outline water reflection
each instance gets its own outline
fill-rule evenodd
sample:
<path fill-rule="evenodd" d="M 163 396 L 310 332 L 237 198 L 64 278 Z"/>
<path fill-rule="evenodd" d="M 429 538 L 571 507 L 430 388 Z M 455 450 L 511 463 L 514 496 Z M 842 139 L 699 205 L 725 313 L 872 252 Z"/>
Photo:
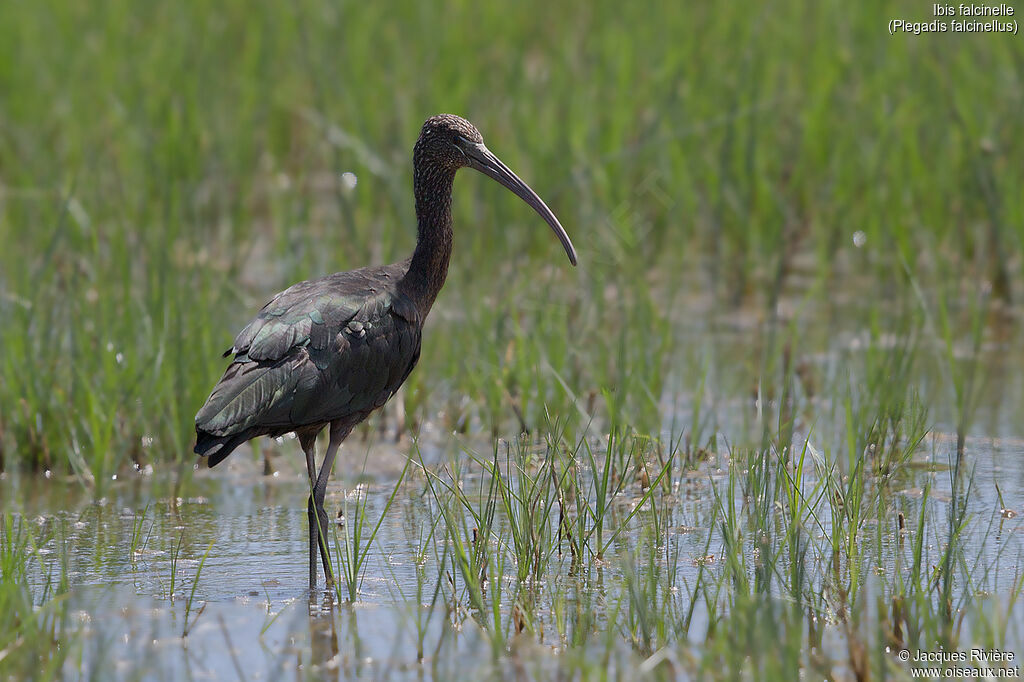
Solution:
<path fill-rule="evenodd" d="M 338 645 L 337 622 L 333 594 L 325 593 L 317 604 L 317 595 L 311 593 L 307 611 L 309 619 L 311 665 L 317 668 L 329 670 L 337 668 L 340 662 Z M 353 626 L 350 632 L 358 648 L 358 629 Z M 300 668 L 302 663 L 300 654 Z"/>
<path fill-rule="evenodd" d="M 119 482 L 99 501 L 71 482 L 16 487 L 0 481 L 0 501 L 30 523 L 40 543 L 39 566 L 31 578 L 39 589 L 68 580 L 73 612 L 80 621 L 85 667 L 123 678 L 251 678 L 260 675 L 349 678 L 470 676 L 466 671 L 493 673 L 496 659 L 513 668 L 524 663 L 514 652 L 529 650 L 538 661 L 565 647 L 581 647 L 608 628 L 609 614 L 628 602 L 623 588 L 644 590 L 645 581 L 672 571 L 675 585 L 698 585 L 702 570 L 715 574 L 724 560 L 720 543 L 710 541 L 716 528 L 714 484 L 724 485 L 728 460 L 717 452 L 696 471 L 681 471 L 671 485 L 674 507 L 666 518 L 666 541 L 649 557 L 632 532 L 616 538 L 608 554 L 613 560 L 574 568 L 565 538 L 553 549 L 551 579 L 519 584 L 512 560 L 483 587 L 487 594 L 503 594 L 498 615 L 466 609 L 466 589 L 437 521 L 438 513 L 420 479 L 403 490 L 383 521 L 369 557 L 356 604 L 349 604 L 324 589 L 310 595 L 307 586 L 306 483 L 299 471 L 292 477 L 200 476 L 180 498 L 170 482 Z M 879 517 L 865 519 L 857 544 L 879 576 L 896 574 L 912 546 L 927 484 L 932 505 L 926 515 L 925 561 L 934 563 L 941 550 L 951 492 L 949 467 L 940 462 L 955 446 L 955 437 L 934 432 L 924 442 L 917 462 L 894 480 Z M 1022 546 L 1021 519 L 1002 514 L 1002 507 L 1024 495 L 1021 442 L 1011 439 L 970 439 L 967 444 L 975 485 L 964 499 L 974 524 L 965 536 L 965 557 L 998 578 L 1003 565 L 1012 572 Z M 696 637 L 710 625 L 706 605 L 682 589 L 651 598 L 670 603 Z M 822 554 L 821 571 L 805 579 L 819 591 L 842 582 L 850 568 L 840 553 Z M 366 518 L 380 518 L 391 490 L 386 478 L 368 485 Z M 345 511 L 354 487 L 342 474 L 330 487 L 328 508 Z M 815 552 L 830 531 L 830 520 L 821 518 L 820 536 L 801 535 L 797 540 Z M 459 480 L 467 494 L 486 489 L 477 469 Z M 640 635 L 621 641 L 626 650 L 644 651 L 650 643 Z M 496 654 L 487 630 L 497 627 L 507 639 Z M 497 542 L 509 543 L 508 526 L 499 520 Z M 632 500 L 626 495 L 615 503 L 628 513 Z M 734 503 L 741 512 L 749 502 L 740 494 Z"/>

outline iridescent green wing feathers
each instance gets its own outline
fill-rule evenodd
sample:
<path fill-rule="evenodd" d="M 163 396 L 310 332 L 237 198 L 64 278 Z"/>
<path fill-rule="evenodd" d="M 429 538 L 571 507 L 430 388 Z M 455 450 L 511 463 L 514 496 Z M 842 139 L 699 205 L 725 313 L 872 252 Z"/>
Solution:
<path fill-rule="evenodd" d="M 388 295 L 380 295 L 368 281 L 365 288 L 343 287 L 339 284 L 355 284 L 349 276 L 342 282 L 331 282 L 340 277 L 334 276 L 299 283 L 280 293 L 267 303 L 257 316 L 237 335 L 233 347 L 226 354 L 235 353 L 235 361 L 269 361 L 281 359 L 294 349 L 309 345 L 318 350 L 324 350 L 329 346 L 332 335 L 338 332 L 368 304 L 375 308 L 387 306 Z M 355 273 L 340 273 L 348 276 Z"/>
<path fill-rule="evenodd" d="M 364 269 L 300 283 L 277 295 L 235 338 L 233 361 L 196 418 L 197 431 L 220 437 L 242 434 L 286 432 L 303 425 L 320 423 L 368 412 L 383 403 L 401 385 L 419 356 L 420 329 L 413 304 L 395 290 L 393 273 L 383 269 Z"/>

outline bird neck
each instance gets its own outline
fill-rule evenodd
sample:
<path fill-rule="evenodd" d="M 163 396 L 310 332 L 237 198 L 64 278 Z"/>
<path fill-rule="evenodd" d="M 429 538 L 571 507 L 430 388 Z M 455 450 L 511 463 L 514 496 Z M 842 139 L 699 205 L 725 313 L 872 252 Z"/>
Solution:
<path fill-rule="evenodd" d="M 435 168 L 427 170 L 417 168 L 414 173 L 414 188 L 418 229 L 417 244 L 405 279 L 410 293 L 425 317 L 446 279 L 452 247 L 453 238 L 451 208 L 451 201 L 454 172 Z"/>

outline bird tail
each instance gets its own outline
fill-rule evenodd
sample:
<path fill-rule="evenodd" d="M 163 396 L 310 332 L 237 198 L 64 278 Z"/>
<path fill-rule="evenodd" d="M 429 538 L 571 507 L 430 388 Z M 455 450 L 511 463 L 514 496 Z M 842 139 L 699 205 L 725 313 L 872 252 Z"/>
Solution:
<path fill-rule="evenodd" d="M 208 468 L 213 468 L 227 457 L 240 445 L 250 438 L 251 434 L 245 433 L 223 436 L 217 436 L 196 427 L 197 439 L 193 450 L 198 456 L 206 458 Z"/>
<path fill-rule="evenodd" d="M 218 464 L 243 442 L 269 432 L 265 425 L 268 420 L 273 423 L 281 420 L 280 412 L 287 409 L 287 401 L 280 406 L 281 397 L 289 395 L 296 379 L 290 372 L 290 366 L 284 360 L 271 365 L 236 361 L 230 365 L 195 418 L 197 438 L 194 452 L 207 459 L 208 466 L 212 468 Z"/>

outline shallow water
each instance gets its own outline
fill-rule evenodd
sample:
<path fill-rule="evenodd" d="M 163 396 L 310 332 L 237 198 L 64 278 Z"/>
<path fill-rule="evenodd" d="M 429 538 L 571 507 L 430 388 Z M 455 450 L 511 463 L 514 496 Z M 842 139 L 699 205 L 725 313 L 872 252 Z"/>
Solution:
<path fill-rule="evenodd" d="M 521 667 L 542 674 L 555 670 L 565 632 L 556 624 L 552 598 L 571 598 L 575 590 L 588 590 L 590 602 L 609 605 L 621 598 L 621 576 L 630 562 L 612 562 L 576 579 L 563 567 L 559 581 L 539 587 L 537 637 L 513 640 L 510 654 L 494 660 L 488 639 L 471 615 L 429 606 L 442 572 L 426 538 L 437 510 L 424 495 L 423 479 L 415 475 L 402 486 L 371 550 L 357 602 L 341 605 L 323 591 L 309 599 L 305 499 L 309 489 L 291 459 L 279 458 L 277 475 L 263 476 L 256 458 L 244 453 L 224 471 L 198 472 L 185 497 L 174 497 L 172 482 L 145 477 L 112 483 L 99 501 L 75 482 L 0 482 L 4 510 L 15 510 L 44 538 L 35 587 L 40 591 L 61 579 L 60 557 L 66 557 L 72 618 L 81 653 L 65 665 L 66 672 L 91 671 L 122 679 L 276 679 L 280 676 L 403 677 L 450 679 L 502 673 L 514 676 Z M 968 451 L 975 468 L 965 557 L 983 567 L 995 598 L 1020 575 L 1024 533 L 1021 516 L 1001 511 L 995 485 L 1007 501 L 1024 499 L 1024 449 L 1020 440 L 971 438 Z M 678 504 L 672 511 L 669 549 L 654 562 L 663 567 L 674 561 L 678 584 L 694 585 L 712 526 L 712 480 L 723 481 L 725 458 L 715 455 L 699 470 L 681 476 L 675 485 Z M 380 517 L 404 462 L 401 446 L 370 447 L 346 446 L 327 499 L 329 513 L 352 512 L 357 494 L 364 494 L 370 523 Z M 930 527 L 942 528 L 949 495 L 949 473 L 930 465 L 956 444 L 951 436 L 933 433 L 923 442 L 915 474 L 895 489 L 895 506 L 912 525 L 919 512 L 922 480 L 932 481 Z M 881 547 L 865 549 L 878 575 L 894 571 L 903 542 L 894 518 L 869 520 L 865 532 L 877 523 L 888 524 Z M 695 611 L 689 635 L 699 641 L 707 624 L 703 605 Z M 934 564 L 943 540 L 933 529 L 925 542 L 927 559 Z M 634 544 L 634 534 L 625 532 L 615 543 L 614 555 L 625 558 Z M 502 590 L 515 594 L 515 566 L 507 566 Z M 617 648 L 625 666 L 638 662 L 624 641 Z M 482 483 L 480 475 L 469 472 L 461 479 L 467 491 Z M 1020 609 L 1010 627 L 1024 633 Z M 506 623 L 512 598 L 506 598 L 501 609 Z M 453 456 L 436 451 L 426 461 Z M 710 554 L 722 552 L 713 540 Z"/>
<path fill-rule="evenodd" d="M 297 443 L 287 437 L 270 449 L 273 475 L 264 475 L 264 461 L 245 446 L 216 470 L 198 470 L 179 481 L 165 476 L 140 475 L 104 483 L 101 496 L 75 482 L 0 475 L 0 511 L 11 511 L 28 523 L 42 543 L 30 573 L 35 595 L 45 594 L 66 577 L 76 654 L 68 658 L 64 671 L 76 677 L 80 669 L 116 679 L 268 679 L 321 676 L 462 679 L 493 675 L 553 674 L 579 644 L 574 628 L 584 628 L 583 639 L 601 637 L 610 612 L 628 602 L 624 592 L 628 572 L 672 571 L 672 590 L 657 593 L 685 613 L 702 570 L 720 573 L 724 550 L 715 506 L 729 479 L 731 444 L 742 433 L 756 444 L 761 424 L 771 421 L 779 405 L 750 386 L 752 342 L 764 335 L 761 321 L 749 315 L 719 316 L 709 325 L 697 314 L 694 324 L 679 326 L 677 371 L 661 401 L 663 441 L 670 442 L 698 408 L 708 415 L 700 445 L 717 441 L 708 458 L 672 473 L 672 502 L 656 557 L 639 550 L 642 523 L 636 518 L 614 542 L 606 560 L 575 570 L 559 541 L 545 579 L 533 586 L 519 584 L 509 546 L 508 521 L 499 509 L 491 550 L 504 553 L 497 627 L 505 631 L 499 653 L 481 626 L 495 615 L 469 610 L 443 534 L 437 499 L 432 499 L 419 463 L 438 473 L 462 466 L 458 479 L 471 503 L 485 497 L 487 479 L 473 457 L 490 462 L 493 445 L 443 433 L 437 425 L 425 424 L 418 442 L 366 443 L 357 432 L 342 448 L 326 502 L 343 543 L 359 500 L 365 500 L 368 524 L 384 517 L 364 567 L 357 600 L 351 604 L 324 591 L 308 594 L 306 498 L 308 485 Z M 972 486 L 965 500 L 969 519 L 961 542 L 973 585 L 957 585 L 959 599 L 991 599 L 997 607 L 1020 580 L 1024 548 L 1024 432 L 1018 420 L 1024 397 L 1024 356 L 1012 352 L 1019 334 L 1010 331 L 985 342 L 981 375 L 986 378 L 970 421 L 964 461 Z M 949 514 L 956 444 L 951 413 L 929 413 L 930 431 L 859 529 L 868 582 L 888 580 L 902 571 L 928 486 L 924 561 L 933 566 L 941 556 Z M 804 341 L 809 353 L 797 389 L 803 411 L 794 416 L 794 451 L 842 452 L 842 386 L 857 385 L 864 352 L 887 341 L 869 338 L 857 316 L 831 312 L 817 316 L 834 323 L 808 329 Z M 830 519 L 825 515 L 808 541 L 817 571 L 807 579 L 815 589 L 827 590 Z M 602 652 L 609 666 L 630 672 L 645 657 L 622 630 Z M 945 385 L 928 359 L 942 353 L 918 339 L 923 377 L 914 380 L 923 394 Z M 535 606 L 532 636 L 512 637 L 513 607 L 525 598 Z M 697 645 L 708 627 L 707 605 L 700 601 L 693 609 L 685 636 Z M 621 520 L 643 494 L 639 485 L 628 485 L 613 503 Z M 1020 648 L 1024 640 L 1024 608 L 1009 613 L 1007 641 Z M 386 514 L 387 501 L 410 455 L 415 462 Z M 592 621 L 564 622 L 571 606 L 594 610 Z M 829 631 L 822 646 L 841 652 L 845 646 L 840 632 Z M 705 395 L 667 394 L 676 387 L 702 385 L 706 379 Z M 802 479 L 810 490 L 818 476 L 808 463 Z M 751 503 L 739 493 L 733 506 L 739 513 Z M 437 592 L 460 595 L 455 608 Z M 753 558 L 760 549 L 748 539 L 745 550 Z M 951 399 L 931 396 L 940 408 Z"/>

